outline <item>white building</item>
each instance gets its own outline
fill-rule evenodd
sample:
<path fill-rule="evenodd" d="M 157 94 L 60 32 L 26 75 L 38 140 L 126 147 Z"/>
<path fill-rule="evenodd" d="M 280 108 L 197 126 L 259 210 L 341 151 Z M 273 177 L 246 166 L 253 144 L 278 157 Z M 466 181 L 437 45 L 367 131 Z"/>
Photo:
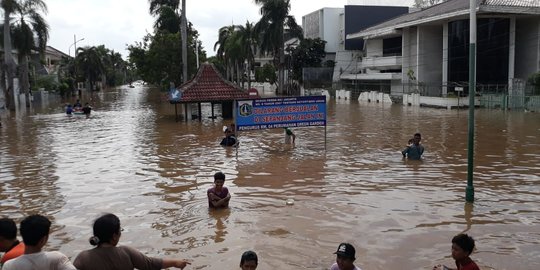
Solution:
<path fill-rule="evenodd" d="M 335 60 L 335 56 L 336 52 L 344 49 L 344 43 L 343 20 L 344 8 L 327 8 L 329 7 L 317 10 L 302 17 L 302 27 L 304 31 L 304 38 L 308 38 L 312 39 L 319 38 L 327 42 L 325 48 L 326 53 L 327 55 L 325 60 Z"/>
<path fill-rule="evenodd" d="M 402 95 L 403 93 L 418 92 L 422 95 L 445 97 L 449 95 L 461 95 L 453 91 L 462 90 L 467 95 L 469 40 L 469 0 L 450 0 L 429 8 L 401 16 L 352 34 L 347 35 L 347 39 L 364 39 L 366 55 L 360 64 L 360 74 L 346 74 L 342 79 L 370 81 L 371 80 L 383 81 L 387 89 L 390 88 L 393 95 Z M 478 0 L 477 15 L 477 80 L 478 90 L 485 93 L 502 92 L 508 94 L 520 87 L 532 74 L 540 71 L 540 2 L 535 0 Z"/>

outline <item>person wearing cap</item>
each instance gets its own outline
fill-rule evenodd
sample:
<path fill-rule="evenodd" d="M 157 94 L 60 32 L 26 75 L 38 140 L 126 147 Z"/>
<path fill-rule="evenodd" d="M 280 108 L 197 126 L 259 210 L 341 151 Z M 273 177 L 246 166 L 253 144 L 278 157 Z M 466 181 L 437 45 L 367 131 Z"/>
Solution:
<path fill-rule="evenodd" d="M 333 253 L 336 254 L 336 262 L 331 266 L 330 270 L 361 270 L 360 268 L 354 265 L 355 257 L 355 249 L 351 244 L 347 243 L 341 243 L 338 247 L 337 251 Z"/>
<path fill-rule="evenodd" d="M 254 270 L 257 268 L 258 264 L 258 259 L 257 255 L 254 251 L 248 250 L 250 251 L 246 251 L 242 254 L 240 264 L 240 268 L 243 270 Z"/>

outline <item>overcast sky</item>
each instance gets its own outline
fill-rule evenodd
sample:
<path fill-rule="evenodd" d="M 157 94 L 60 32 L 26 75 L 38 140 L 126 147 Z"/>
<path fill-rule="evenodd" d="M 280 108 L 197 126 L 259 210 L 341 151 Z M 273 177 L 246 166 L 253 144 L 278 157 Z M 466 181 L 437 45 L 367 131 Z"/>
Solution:
<path fill-rule="evenodd" d="M 81 41 L 77 41 L 77 47 L 84 46 L 95 46 L 103 44 L 108 48 L 120 52 L 125 60 L 127 56 L 126 46 L 142 39 L 147 32 L 152 32 L 153 19 L 148 13 L 148 0 L 46 0 L 49 12 L 46 17 L 50 27 L 49 45 L 71 55 L 74 53 L 74 34 L 77 40 L 85 38 Z M 191 21 L 198 32 L 208 56 L 216 55 L 212 47 L 217 40 L 218 29 L 223 26 L 233 24 L 245 24 L 246 20 L 257 22 L 260 18 L 259 7 L 255 5 L 253 0 L 187 0 L 187 18 Z M 348 4 L 386 5 L 412 5 L 413 0 L 291 0 L 291 12 L 296 18 L 297 22 L 301 25 L 301 17 L 309 13 L 324 7 L 342 7 Z"/>

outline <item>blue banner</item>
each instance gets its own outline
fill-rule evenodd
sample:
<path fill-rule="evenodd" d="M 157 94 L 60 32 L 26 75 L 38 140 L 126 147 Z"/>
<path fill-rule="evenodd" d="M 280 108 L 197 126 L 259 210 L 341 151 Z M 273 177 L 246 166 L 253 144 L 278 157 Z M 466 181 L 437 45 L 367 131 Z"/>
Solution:
<path fill-rule="evenodd" d="M 285 97 L 243 100 L 235 101 L 236 113 L 235 117 L 238 131 L 291 127 L 320 126 L 326 126 L 326 96 L 303 96 L 301 97 Z"/>

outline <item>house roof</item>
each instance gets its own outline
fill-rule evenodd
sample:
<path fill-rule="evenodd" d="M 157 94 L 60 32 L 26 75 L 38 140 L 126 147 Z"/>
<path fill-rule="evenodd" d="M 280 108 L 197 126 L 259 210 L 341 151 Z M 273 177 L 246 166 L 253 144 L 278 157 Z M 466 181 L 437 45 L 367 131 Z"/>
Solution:
<path fill-rule="evenodd" d="M 59 57 L 59 58 L 66 57 L 66 58 L 69 57 L 68 55 L 61 51 L 51 46 L 47 45 L 45 50 L 46 54 L 53 55 Z"/>
<path fill-rule="evenodd" d="M 470 7 L 469 6 L 470 0 L 448 0 L 448 1 L 414 12 L 403 15 L 363 30 L 359 32 L 347 35 L 347 39 L 364 38 L 374 36 L 379 36 L 389 34 L 395 34 L 397 30 L 403 28 L 421 24 L 469 14 Z M 536 0 L 476 0 L 478 4 L 478 13 L 491 13 L 495 12 L 500 13 L 523 14 L 540 14 L 540 1 Z"/>
<path fill-rule="evenodd" d="M 172 103 L 197 103 L 223 101 L 232 101 L 238 99 L 247 99 L 256 98 L 255 96 L 251 96 L 245 91 L 236 85 L 224 79 L 219 73 L 213 65 L 205 63 L 199 68 L 198 72 L 193 79 L 180 86 L 182 93 L 180 100 L 176 102 L 169 100 Z"/>

